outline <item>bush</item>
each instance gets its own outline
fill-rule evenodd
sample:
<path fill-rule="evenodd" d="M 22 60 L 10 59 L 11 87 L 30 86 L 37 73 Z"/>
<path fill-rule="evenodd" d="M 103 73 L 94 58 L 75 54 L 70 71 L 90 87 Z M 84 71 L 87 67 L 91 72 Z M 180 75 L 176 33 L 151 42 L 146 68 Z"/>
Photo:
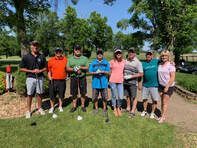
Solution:
<path fill-rule="evenodd" d="M 16 77 L 15 80 L 15 85 L 16 85 L 15 87 L 18 94 L 22 95 L 26 95 L 26 74 L 23 72 L 17 72 L 16 76 L 14 77 Z M 47 97 L 48 95 L 48 81 L 45 77 L 44 82 L 44 93 L 45 91 L 44 96 Z"/>
<path fill-rule="evenodd" d="M 178 73 L 177 71 L 176 76 L 176 80 L 177 84 L 181 86 L 187 90 L 191 91 L 192 92 L 197 93 L 197 84 L 196 86 L 197 82 L 197 76 L 192 74 Z"/>
<path fill-rule="evenodd" d="M 5 73 L 4 72 L 0 72 L 0 94 L 3 94 L 4 93 L 6 88 L 5 87 Z"/>

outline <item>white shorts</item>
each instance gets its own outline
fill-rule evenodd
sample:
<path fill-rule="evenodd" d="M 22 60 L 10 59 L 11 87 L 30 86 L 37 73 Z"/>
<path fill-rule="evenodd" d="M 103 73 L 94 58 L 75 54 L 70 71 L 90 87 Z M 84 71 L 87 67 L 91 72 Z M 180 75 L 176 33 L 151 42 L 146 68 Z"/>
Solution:
<path fill-rule="evenodd" d="M 151 97 L 151 98 L 153 101 L 157 101 L 161 98 L 160 97 L 158 90 L 158 87 L 148 87 L 148 88 L 143 86 L 142 91 L 142 99 L 145 100 Z"/>
<path fill-rule="evenodd" d="M 28 95 L 33 95 L 35 93 L 39 94 L 43 94 L 44 90 L 43 92 L 43 84 L 44 78 L 42 77 L 37 78 L 39 79 L 28 77 L 26 80 L 27 94 Z"/>

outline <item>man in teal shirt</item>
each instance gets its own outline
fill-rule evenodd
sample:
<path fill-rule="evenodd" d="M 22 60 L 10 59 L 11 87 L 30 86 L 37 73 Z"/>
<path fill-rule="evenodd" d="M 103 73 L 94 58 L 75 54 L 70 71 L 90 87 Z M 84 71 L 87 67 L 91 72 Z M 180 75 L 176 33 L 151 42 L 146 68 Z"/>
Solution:
<path fill-rule="evenodd" d="M 143 77 L 143 81 L 142 85 L 143 85 L 142 91 L 142 95 L 144 111 L 142 112 L 141 116 L 143 116 L 147 115 L 147 109 L 148 99 L 150 96 L 153 102 L 152 105 L 152 110 L 150 116 L 150 118 L 154 119 L 156 117 L 154 113 L 157 107 L 157 103 L 160 98 L 158 91 L 158 74 L 157 76 L 158 68 L 158 64 L 159 60 L 157 59 L 153 59 L 153 53 L 150 51 L 149 50 L 146 54 L 146 61 L 142 62 L 143 69 L 144 73 Z"/>

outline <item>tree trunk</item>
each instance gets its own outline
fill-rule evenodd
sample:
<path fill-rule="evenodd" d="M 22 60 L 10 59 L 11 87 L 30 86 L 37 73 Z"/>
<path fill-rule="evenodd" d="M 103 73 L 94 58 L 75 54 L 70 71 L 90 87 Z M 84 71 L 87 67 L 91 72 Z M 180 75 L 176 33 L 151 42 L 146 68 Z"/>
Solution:
<path fill-rule="evenodd" d="M 179 62 L 180 60 L 180 56 L 182 54 L 178 51 L 174 50 L 174 51 L 175 60 L 174 58 L 175 61 L 176 66 Z"/>
<path fill-rule="evenodd" d="M 24 17 L 23 12 L 24 14 L 24 6 L 25 0 L 17 0 L 13 2 L 15 3 L 14 4 L 16 9 L 16 21 L 17 19 L 16 23 L 17 37 L 18 44 L 20 45 L 21 51 L 21 56 L 25 56 L 23 55 L 27 54 L 28 50 L 25 44 L 26 44 L 26 30 Z"/>

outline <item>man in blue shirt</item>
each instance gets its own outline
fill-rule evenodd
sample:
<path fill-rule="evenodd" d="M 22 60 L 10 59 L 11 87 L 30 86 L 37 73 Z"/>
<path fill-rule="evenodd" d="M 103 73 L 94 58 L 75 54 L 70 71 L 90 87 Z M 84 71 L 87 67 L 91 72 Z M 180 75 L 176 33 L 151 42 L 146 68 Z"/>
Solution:
<path fill-rule="evenodd" d="M 144 73 L 143 77 L 143 81 L 142 85 L 143 85 L 142 91 L 142 95 L 144 111 L 142 112 L 141 116 L 143 116 L 147 115 L 147 109 L 148 99 L 150 96 L 153 102 L 152 107 L 152 111 L 150 115 L 150 118 L 154 119 L 156 117 L 154 113 L 156 108 L 157 108 L 157 102 L 160 98 L 158 91 L 158 78 L 157 74 L 158 70 L 158 64 L 159 60 L 157 59 L 153 59 L 153 53 L 150 51 L 149 50 L 146 54 L 146 61 L 142 62 L 143 69 Z"/>
<path fill-rule="evenodd" d="M 93 60 L 90 65 L 89 68 L 89 73 L 93 75 L 92 78 L 92 97 L 94 101 L 94 108 L 95 106 L 94 112 L 95 114 L 98 113 L 98 98 L 100 92 L 103 103 L 103 113 L 106 114 L 106 108 L 108 96 L 108 75 L 110 71 L 110 66 L 108 61 L 104 58 L 103 57 L 103 53 L 102 49 L 98 49 L 97 52 L 97 59 Z"/>

